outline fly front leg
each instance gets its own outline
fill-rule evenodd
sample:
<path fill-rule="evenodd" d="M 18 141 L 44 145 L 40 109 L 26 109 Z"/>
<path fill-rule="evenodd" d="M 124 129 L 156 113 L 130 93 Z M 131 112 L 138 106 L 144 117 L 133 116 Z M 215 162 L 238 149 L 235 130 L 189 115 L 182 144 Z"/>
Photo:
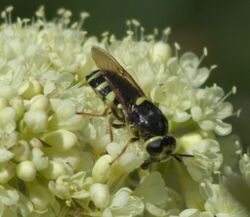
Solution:
<path fill-rule="evenodd" d="M 134 138 L 136 137 L 132 138 L 126 143 L 126 144 L 118 155 L 114 158 L 110 164 L 112 165 L 115 161 L 119 159 L 125 152 L 129 145 L 130 144 L 134 142 L 139 140 L 139 138 Z"/>
<path fill-rule="evenodd" d="M 160 159 L 152 157 L 151 155 L 149 158 L 145 160 L 141 166 L 141 169 L 145 169 L 144 170 L 149 168 L 153 163 L 160 162 Z"/>

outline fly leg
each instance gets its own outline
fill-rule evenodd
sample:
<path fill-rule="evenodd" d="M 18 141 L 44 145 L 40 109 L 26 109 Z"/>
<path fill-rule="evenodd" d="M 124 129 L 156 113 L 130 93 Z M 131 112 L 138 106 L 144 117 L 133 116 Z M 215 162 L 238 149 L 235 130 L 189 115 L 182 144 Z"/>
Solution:
<path fill-rule="evenodd" d="M 122 128 L 126 126 L 125 119 L 125 117 L 122 111 L 123 110 L 117 110 L 117 108 L 111 108 L 111 112 L 113 116 L 110 117 L 109 122 L 110 141 L 113 142 L 114 136 L 113 138 L 113 133 L 112 128 L 118 129 Z M 117 120 L 120 122 L 118 123 L 114 123 L 115 120 Z"/>
<path fill-rule="evenodd" d="M 112 128 L 118 129 L 122 128 L 126 126 L 126 124 L 122 122 L 120 123 L 114 123 L 115 120 L 114 117 L 111 116 L 109 120 L 109 130 L 110 138 L 110 142 L 113 142 L 114 138 Z"/>
<path fill-rule="evenodd" d="M 124 127 L 127 125 L 124 123 L 114 123 L 115 120 L 113 116 L 112 115 L 109 119 L 109 127 L 108 127 L 110 139 L 110 143 L 114 141 L 114 137 L 112 128 L 119 129 Z M 107 153 L 106 149 L 105 151 L 103 151 L 101 155 L 107 154 Z"/>
<path fill-rule="evenodd" d="M 83 115 L 95 117 L 104 117 L 110 114 L 111 114 L 112 111 L 111 110 L 109 107 L 106 107 L 103 112 L 99 113 L 86 112 L 82 111 L 84 112 L 76 112 L 76 114 L 81 115 Z"/>
<path fill-rule="evenodd" d="M 112 110 L 110 107 L 106 107 L 103 112 L 99 113 L 86 112 L 82 111 L 84 112 L 78 112 L 75 114 L 88 116 L 95 117 L 104 117 L 109 115 L 114 112 Z M 109 132 L 111 143 L 113 140 L 113 133 L 109 122 Z"/>
<path fill-rule="evenodd" d="M 139 140 L 139 138 L 131 138 L 126 144 L 118 155 L 114 158 L 110 164 L 112 165 L 115 161 L 119 159 L 125 152 L 129 145 L 130 144 L 134 142 Z"/>

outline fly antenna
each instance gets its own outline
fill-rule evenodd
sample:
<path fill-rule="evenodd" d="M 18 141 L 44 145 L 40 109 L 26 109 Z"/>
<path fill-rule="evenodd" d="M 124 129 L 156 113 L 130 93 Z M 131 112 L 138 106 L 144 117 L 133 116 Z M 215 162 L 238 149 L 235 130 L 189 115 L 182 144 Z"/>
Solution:
<path fill-rule="evenodd" d="M 173 157 L 179 162 L 182 162 L 182 157 L 194 157 L 194 155 L 186 154 L 172 153 L 169 155 Z"/>

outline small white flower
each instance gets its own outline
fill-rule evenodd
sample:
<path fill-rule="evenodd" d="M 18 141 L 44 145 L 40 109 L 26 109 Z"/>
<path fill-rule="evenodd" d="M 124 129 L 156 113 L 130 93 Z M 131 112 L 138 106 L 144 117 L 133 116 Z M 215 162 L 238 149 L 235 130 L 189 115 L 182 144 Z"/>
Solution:
<path fill-rule="evenodd" d="M 144 206 L 143 202 L 136 196 L 132 195 L 132 190 L 131 190 L 127 188 L 122 188 L 118 190 L 112 197 L 110 206 L 104 211 L 104 215 L 102 216 L 107 217 L 111 216 L 116 217 L 121 217 L 138 216 L 143 214 Z"/>
<path fill-rule="evenodd" d="M 202 59 L 198 59 L 198 58 L 195 54 L 191 52 L 187 52 L 180 57 L 179 64 L 181 75 L 183 75 L 184 78 L 183 79 L 186 83 L 190 85 L 190 84 L 194 87 L 200 87 L 207 79 L 210 73 L 211 69 L 204 67 L 199 68 L 200 64 Z"/>
<path fill-rule="evenodd" d="M 191 209 L 186 209 L 183 211 L 177 216 L 172 215 L 169 217 L 214 217 L 214 215 L 210 212 L 205 212 L 207 211 L 203 212 L 199 211 L 200 210 L 189 208 Z"/>
<path fill-rule="evenodd" d="M 244 154 L 240 160 L 239 164 L 241 173 L 242 173 L 244 179 L 249 188 L 250 188 L 250 158 L 249 154 Z"/>
<path fill-rule="evenodd" d="M 209 182 L 204 182 L 206 183 L 201 183 L 201 192 L 204 197 L 206 200 L 205 205 L 205 209 L 208 211 L 212 212 L 214 215 L 238 217 L 239 216 L 245 217 L 249 216 L 249 213 L 246 208 L 243 207 L 238 201 L 233 198 L 227 190 L 226 188 L 221 185 L 215 184 L 213 184 Z"/>
<path fill-rule="evenodd" d="M 138 186 L 135 190 L 134 194 L 141 198 L 144 201 L 147 212 L 154 216 L 160 217 L 161 216 L 165 216 L 170 213 L 178 211 L 179 207 L 178 201 L 179 202 L 180 202 L 177 193 L 166 188 L 164 181 L 161 176 L 159 172 L 153 172 L 144 178 L 142 183 L 138 185 Z"/>
<path fill-rule="evenodd" d="M 212 179 L 212 174 L 219 169 L 222 163 L 222 156 L 220 153 L 220 147 L 217 141 L 215 140 L 209 139 L 205 139 L 198 142 L 193 142 L 192 147 L 190 146 L 189 145 L 187 151 L 193 154 L 194 156 L 195 157 L 189 159 L 185 159 L 184 162 L 187 166 L 187 169 L 192 177 L 195 181 L 199 182 L 205 179 Z"/>
<path fill-rule="evenodd" d="M 172 76 L 163 81 L 157 86 L 152 90 L 151 95 L 153 101 L 159 104 L 159 108 L 163 111 L 166 116 L 171 117 L 173 121 L 178 122 L 183 122 L 187 121 L 190 117 L 190 115 L 188 111 L 191 107 L 193 103 L 193 93 L 191 89 L 182 81 L 177 77 L 176 76 Z"/>
<path fill-rule="evenodd" d="M 191 110 L 191 114 L 194 121 L 198 122 L 198 123 L 202 130 L 209 131 L 214 130 L 216 134 L 222 136 L 230 134 L 232 129 L 231 125 L 224 122 L 222 120 L 232 115 L 232 106 L 229 102 L 224 102 L 224 93 L 222 89 L 215 85 L 213 87 L 209 88 L 202 89 L 198 89 L 195 97 L 196 103 L 192 106 Z"/>
<path fill-rule="evenodd" d="M 62 175 L 57 178 L 55 182 L 53 181 L 52 180 L 49 184 L 49 188 L 52 193 L 61 199 L 70 200 L 72 200 L 72 198 L 84 199 L 89 197 L 89 192 L 83 189 L 84 185 L 85 178 L 86 174 L 84 172 L 81 172 L 77 173 L 71 177 L 70 176 Z"/>

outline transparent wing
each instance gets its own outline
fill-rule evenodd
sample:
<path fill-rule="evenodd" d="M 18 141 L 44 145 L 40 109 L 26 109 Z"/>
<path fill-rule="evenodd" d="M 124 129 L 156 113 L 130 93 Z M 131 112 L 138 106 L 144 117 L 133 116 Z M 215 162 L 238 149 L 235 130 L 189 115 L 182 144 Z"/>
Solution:
<path fill-rule="evenodd" d="M 93 59 L 98 68 L 116 73 L 118 74 L 125 79 L 133 86 L 135 87 L 140 94 L 140 95 L 145 96 L 144 92 L 143 91 L 140 87 L 135 81 L 131 75 L 121 66 L 115 58 L 103 49 L 99 47 L 94 46 L 91 50 Z"/>

